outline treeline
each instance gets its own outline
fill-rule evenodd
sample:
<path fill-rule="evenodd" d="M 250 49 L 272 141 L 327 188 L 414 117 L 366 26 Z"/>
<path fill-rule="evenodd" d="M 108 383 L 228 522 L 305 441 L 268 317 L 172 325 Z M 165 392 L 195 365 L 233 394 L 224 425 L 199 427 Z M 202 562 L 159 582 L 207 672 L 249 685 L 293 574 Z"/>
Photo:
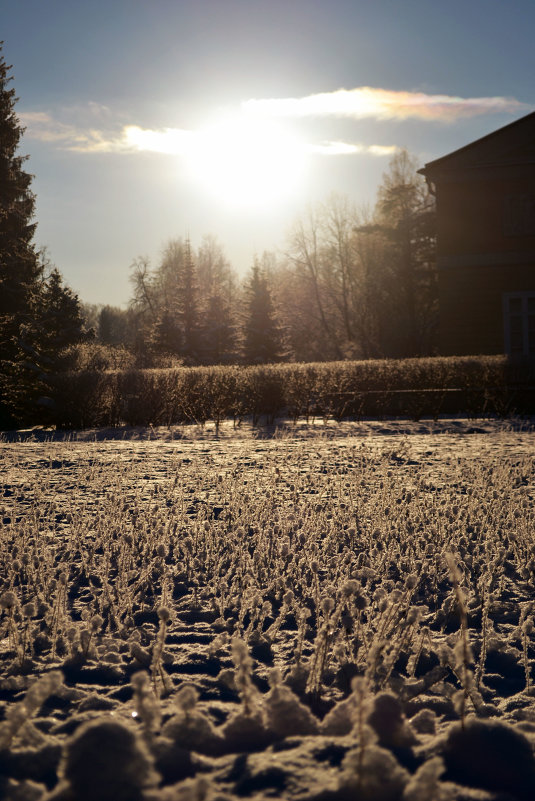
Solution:
<path fill-rule="evenodd" d="M 196 252 L 188 240 L 172 240 L 165 248 L 159 265 L 153 270 L 146 258 L 137 258 L 132 265 L 131 277 L 133 293 L 128 310 L 109 307 L 87 309 L 87 324 L 95 329 L 97 343 L 127 350 L 137 367 L 211 364 L 260 363 L 279 361 L 284 358 L 282 333 L 279 329 L 268 279 L 260 261 L 256 258 L 246 282 L 240 281 L 225 256 L 221 245 L 212 237 L 206 236 Z M 84 359 L 91 350 L 86 348 L 78 357 Z M 111 352 L 112 362 L 121 354 Z"/>
<path fill-rule="evenodd" d="M 89 370 L 57 375 L 51 388 L 54 403 L 50 410 L 49 422 L 61 428 L 105 427 L 123 425 L 141 426 L 215 422 L 217 426 L 227 418 L 238 424 L 246 419 L 256 423 L 273 422 L 276 418 L 337 419 L 368 417 L 404 416 L 414 419 L 450 414 L 465 414 L 473 416 L 500 415 L 533 411 L 535 396 L 534 376 L 516 368 L 504 356 L 440 357 L 393 360 L 377 360 L 245 366 L 184 367 L 160 369 L 136 369 L 93 372 Z"/>
<path fill-rule="evenodd" d="M 240 281 L 219 243 L 207 236 L 196 250 L 187 239 L 168 242 L 156 267 L 140 256 L 131 266 L 132 295 L 128 310 L 110 307 L 87 308 L 88 322 L 94 327 L 99 343 L 127 349 L 137 366 L 224 364 L 410 357 L 432 354 L 435 350 L 436 303 L 435 203 L 409 154 L 402 150 L 394 156 L 380 186 L 374 210 L 367 212 L 357 211 L 346 198 L 335 196 L 310 211 L 295 223 L 283 254 L 265 253 L 254 260 L 248 276 Z"/>

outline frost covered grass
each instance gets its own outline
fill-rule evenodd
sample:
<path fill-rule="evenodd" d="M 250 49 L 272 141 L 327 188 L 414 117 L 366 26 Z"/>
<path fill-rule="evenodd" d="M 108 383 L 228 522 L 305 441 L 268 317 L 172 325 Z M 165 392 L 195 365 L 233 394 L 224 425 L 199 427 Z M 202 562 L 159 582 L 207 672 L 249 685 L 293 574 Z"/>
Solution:
<path fill-rule="evenodd" d="M 8 799 L 201 799 L 206 798 L 387 799 L 405 801 L 466 798 L 535 798 L 535 719 L 533 621 L 535 594 L 535 435 L 530 430 L 455 424 L 413 428 L 401 434 L 387 425 L 292 429 L 264 440 L 235 432 L 161 440 L 6 442 L 0 445 L 0 770 L 0 797 Z"/>

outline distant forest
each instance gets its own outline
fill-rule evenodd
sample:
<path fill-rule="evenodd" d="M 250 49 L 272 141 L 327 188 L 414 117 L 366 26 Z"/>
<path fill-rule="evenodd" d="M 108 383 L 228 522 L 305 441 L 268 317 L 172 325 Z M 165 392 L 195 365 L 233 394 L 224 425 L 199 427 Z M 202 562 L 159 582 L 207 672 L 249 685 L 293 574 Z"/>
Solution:
<path fill-rule="evenodd" d="M 435 206 L 424 180 L 417 173 L 415 160 L 405 151 L 399 151 L 392 159 L 379 188 L 375 208 L 368 212 L 357 211 L 345 197 L 331 196 L 326 203 L 310 209 L 294 225 L 283 255 L 267 252 L 255 258 L 245 279 L 238 278 L 217 239 L 207 235 L 196 249 L 188 240 L 176 239 L 168 242 L 157 265 L 138 257 L 131 266 L 132 296 L 127 310 L 109 306 L 83 306 L 87 329 L 93 329 L 95 346 L 83 348 L 77 358 L 111 360 L 113 366 L 159 367 L 173 365 L 297 362 L 431 355 L 435 350 L 436 305 Z M 108 353 L 101 346 L 112 348 Z"/>

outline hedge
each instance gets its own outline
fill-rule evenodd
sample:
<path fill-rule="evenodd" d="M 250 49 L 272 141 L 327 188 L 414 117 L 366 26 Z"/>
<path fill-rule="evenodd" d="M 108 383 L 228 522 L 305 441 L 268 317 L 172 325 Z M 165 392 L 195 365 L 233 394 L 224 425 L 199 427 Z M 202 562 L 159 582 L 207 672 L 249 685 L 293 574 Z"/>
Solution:
<path fill-rule="evenodd" d="M 454 414 L 476 416 L 526 414 L 535 412 L 535 365 L 512 365 L 504 356 L 478 356 L 474 357 L 441 357 L 399 360 L 378 360 L 248 366 L 224 366 L 66 373 L 54 377 L 51 387 L 50 422 L 60 428 L 108 427 L 122 425 L 171 425 L 212 421 L 252 419 L 253 423 L 287 417 L 293 419 L 319 417 L 341 419 L 365 417 L 403 416 L 413 418 Z"/>

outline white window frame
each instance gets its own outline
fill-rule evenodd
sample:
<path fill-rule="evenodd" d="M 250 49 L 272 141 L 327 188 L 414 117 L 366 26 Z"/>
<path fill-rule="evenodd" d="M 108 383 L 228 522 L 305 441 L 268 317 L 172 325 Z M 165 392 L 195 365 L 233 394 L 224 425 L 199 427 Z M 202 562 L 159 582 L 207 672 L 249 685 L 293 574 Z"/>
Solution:
<path fill-rule="evenodd" d="M 532 334 L 533 341 L 531 343 L 532 352 L 530 355 L 529 323 L 528 299 L 535 299 L 535 290 L 533 291 L 526 291 L 508 292 L 503 294 L 503 315 L 505 352 L 507 355 L 526 358 L 535 357 L 535 333 Z M 511 322 L 510 301 L 513 299 L 521 301 L 522 339 L 522 353 L 512 353 L 511 342 Z M 535 316 L 535 312 L 531 313 Z"/>

